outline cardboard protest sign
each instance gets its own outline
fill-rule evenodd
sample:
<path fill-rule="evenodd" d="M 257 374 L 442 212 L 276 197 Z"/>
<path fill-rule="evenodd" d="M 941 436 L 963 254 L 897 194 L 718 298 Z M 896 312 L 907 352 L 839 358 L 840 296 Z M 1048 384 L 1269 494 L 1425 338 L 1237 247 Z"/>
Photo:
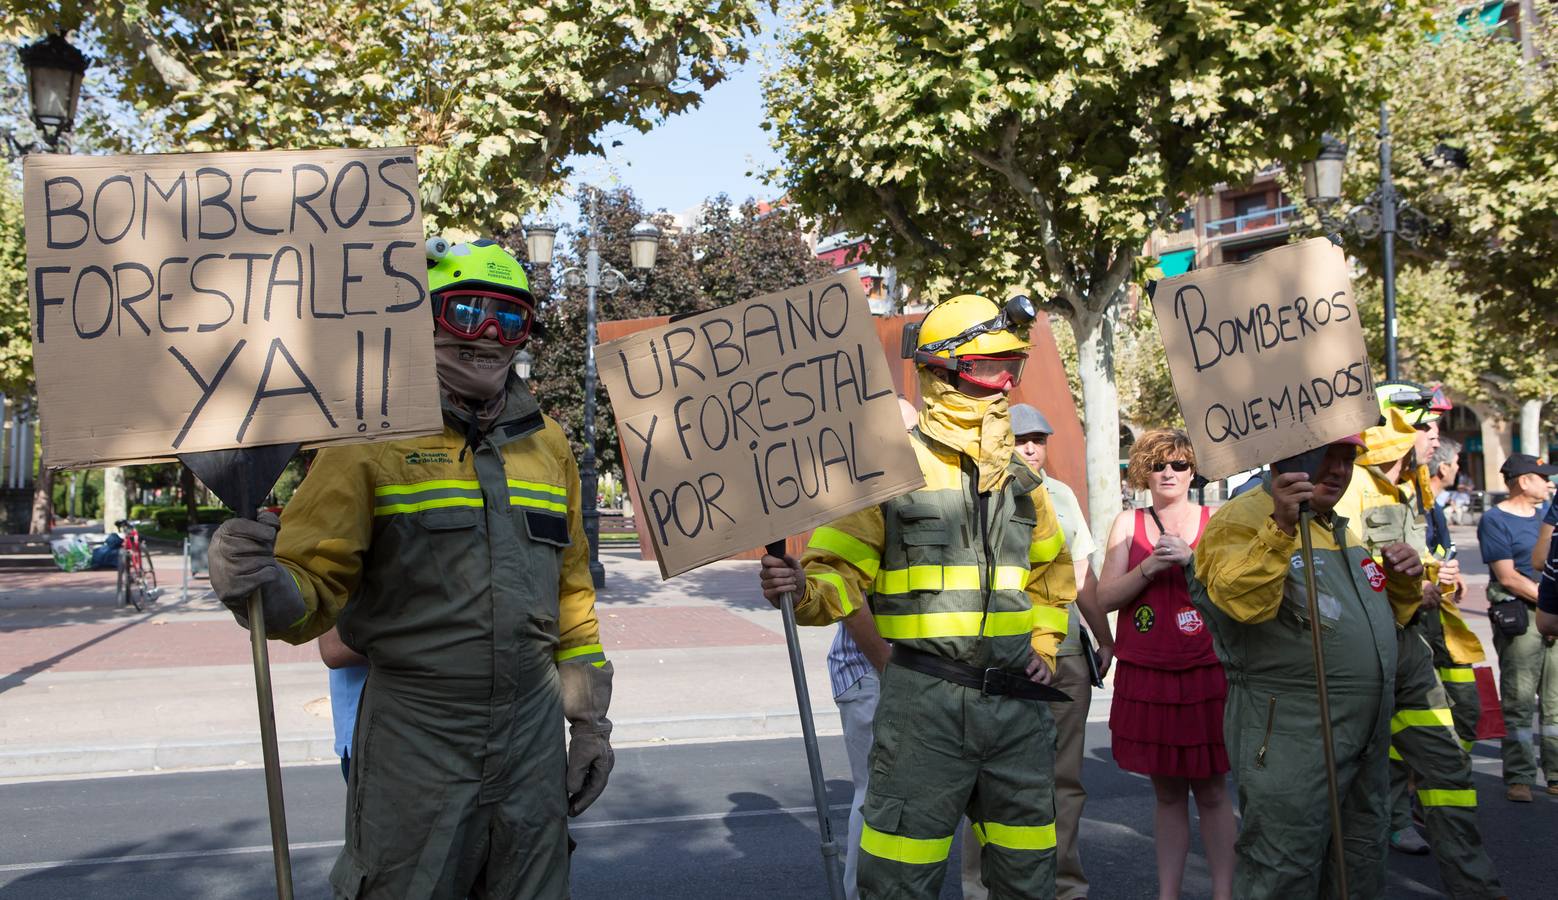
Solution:
<path fill-rule="evenodd" d="M 415 149 L 395 149 L 117 156 L 29 155 L 25 162 L 24 196 L 32 335 L 42 418 L 43 460 L 53 468 L 157 461 L 182 453 L 292 442 L 314 444 L 370 440 L 436 431 L 442 427 L 434 368 Z"/>
<path fill-rule="evenodd" d="M 1152 305 L 1163 339 L 1179 406 L 1196 453 L 1198 472 L 1213 480 L 1292 456 L 1376 424 L 1380 413 L 1344 252 L 1323 237 L 1269 250 L 1250 261 L 1191 271 L 1158 283 Z"/>
<path fill-rule="evenodd" d="M 599 345 L 596 357 L 627 453 L 626 467 L 638 486 L 640 526 L 649 529 L 663 577 L 668 578 L 707 563 L 791 535 L 923 486 L 923 479 L 903 424 L 889 371 L 858 279 L 834 277 L 711 311 Z"/>

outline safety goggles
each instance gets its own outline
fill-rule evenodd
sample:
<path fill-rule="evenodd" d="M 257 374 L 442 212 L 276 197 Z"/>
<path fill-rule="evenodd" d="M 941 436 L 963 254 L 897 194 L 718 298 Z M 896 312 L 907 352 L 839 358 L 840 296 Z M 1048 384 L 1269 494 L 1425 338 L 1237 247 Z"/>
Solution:
<path fill-rule="evenodd" d="M 1188 461 L 1182 460 L 1175 460 L 1171 461 L 1161 461 L 1154 463 L 1151 467 L 1151 471 L 1155 473 L 1160 473 L 1169 468 L 1178 473 L 1183 473 L 1191 470 L 1191 465 Z"/>
<path fill-rule="evenodd" d="M 982 388 L 1007 392 L 1020 381 L 1026 363 L 1026 355 L 1009 355 L 998 356 L 966 355 L 956 357 L 958 375 L 965 381 Z"/>
<path fill-rule="evenodd" d="M 534 312 L 530 305 L 513 296 L 493 292 L 470 290 L 458 290 L 434 296 L 435 321 L 446 331 L 464 339 L 476 340 L 491 330 L 500 344 L 507 346 L 516 346 L 525 342 L 533 328 Z"/>

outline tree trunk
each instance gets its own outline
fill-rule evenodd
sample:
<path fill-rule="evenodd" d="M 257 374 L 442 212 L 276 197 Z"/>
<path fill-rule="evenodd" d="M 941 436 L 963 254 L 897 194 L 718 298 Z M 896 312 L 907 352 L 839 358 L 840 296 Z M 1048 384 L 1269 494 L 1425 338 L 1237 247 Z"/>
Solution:
<path fill-rule="evenodd" d="M 42 466 L 34 482 L 34 492 L 29 533 L 34 535 L 47 534 L 52 530 L 53 520 L 52 494 L 55 477 L 54 470 Z"/>
<path fill-rule="evenodd" d="M 103 506 L 103 525 L 105 533 L 113 533 L 117 530 L 114 523 L 128 517 L 125 471 L 124 467 L 108 467 L 104 471 Z"/>
<path fill-rule="evenodd" d="M 1116 304 L 1111 301 L 1105 312 L 1080 311 L 1070 322 L 1076 342 L 1082 391 L 1087 483 L 1088 518 L 1094 535 L 1105 537 L 1122 507 L 1119 464 L 1120 422 L 1113 349 Z M 1100 553 L 1105 541 L 1099 540 Z"/>
<path fill-rule="evenodd" d="M 196 479 L 192 470 L 181 464 L 181 490 L 187 515 L 187 526 L 193 526 L 198 523 L 197 513 L 198 509 Z"/>
<path fill-rule="evenodd" d="M 1541 416 L 1544 404 L 1541 399 L 1528 399 L 1521 403 L 1520 434 L 1520 452 L 1540 458 L 1546 454 L 1541 441 Z"/>

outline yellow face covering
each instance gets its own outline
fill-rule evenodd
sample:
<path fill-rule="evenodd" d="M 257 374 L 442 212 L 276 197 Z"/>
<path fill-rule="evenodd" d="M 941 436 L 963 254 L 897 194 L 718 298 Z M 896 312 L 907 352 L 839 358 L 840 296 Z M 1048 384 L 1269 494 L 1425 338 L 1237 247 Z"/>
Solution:
<path fill-rule="evenodd" d="M 921 368 L 919 372 L 919 383 L 924 403 L 919 415 L 919 427 L 927 435 L 975 460 L 979 471 L 979 488 L 981 492 L 999 490 L 1009 477 L 1007 469 L 1015 450 L 1015 440 L 1011 430 L 1008 398 L 1004 393 L 981 399 L 971 397 L 956 390 L 928 369 Z"/>

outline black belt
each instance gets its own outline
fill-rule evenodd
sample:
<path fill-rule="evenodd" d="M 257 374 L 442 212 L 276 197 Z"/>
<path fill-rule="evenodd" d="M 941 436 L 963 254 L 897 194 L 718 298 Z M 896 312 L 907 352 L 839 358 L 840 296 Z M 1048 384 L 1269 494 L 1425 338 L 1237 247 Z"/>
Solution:
<path fill-rule="evenodd" d="M 1023 672 L 1015 672 L 1001 668 L 981 668 L 910 648 L 901 644 L 894 644 L 891 655 L 891 662 L 914 671 L 977 690 L 986 695 L 1007 696 L 1033 700 L 1069 702 L 1073 699 L 1052 686 L 1034 683 Z"/>

